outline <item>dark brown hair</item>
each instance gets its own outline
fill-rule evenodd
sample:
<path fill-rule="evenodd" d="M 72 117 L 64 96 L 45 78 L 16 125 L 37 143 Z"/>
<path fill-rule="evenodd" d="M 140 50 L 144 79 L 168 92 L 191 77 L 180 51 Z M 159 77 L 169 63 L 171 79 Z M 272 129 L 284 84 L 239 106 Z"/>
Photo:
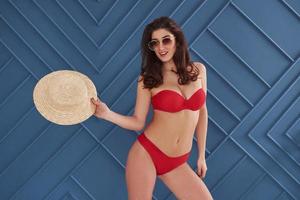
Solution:
<path fill-rule="evenodd" d="M 145 27 L 142 38 L 141 45 L 141 53 L 142 59 L 141 72 L 140 74 L 143 78 L 139 82 L 143 80 L 144 88 L 150 88 L 157 87 L 163 83 L 162 67 L 162 63 L 155 53 L 149 49 L 147 44 L 152 38 L 152 32 L 158 29 L 165 29 L 170 32 L 175 36 L 176 45 L 176 49 L 173 58 L 176 68 L 175 73 L 179 75 L 178 83 L 182 85 L 187 84 L 191 81 L 196 81 L 199 73 L 198 68 L 191 62 L 186 41 L 183 32 L 176 22 L 169 17 L 163 16 L 155 19 Z M 189 72 L 187 66 L 191 67 Z"/>

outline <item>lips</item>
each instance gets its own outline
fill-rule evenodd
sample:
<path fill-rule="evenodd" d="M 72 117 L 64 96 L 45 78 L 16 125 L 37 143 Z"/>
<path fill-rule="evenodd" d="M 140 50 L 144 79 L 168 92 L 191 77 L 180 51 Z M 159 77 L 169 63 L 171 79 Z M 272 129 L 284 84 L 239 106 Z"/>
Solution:
<path fill-rule="evenodd" d="M 165 56 L 166 56 L 168 52 L 162 52 L 158 54 L 162 57 Z"/>

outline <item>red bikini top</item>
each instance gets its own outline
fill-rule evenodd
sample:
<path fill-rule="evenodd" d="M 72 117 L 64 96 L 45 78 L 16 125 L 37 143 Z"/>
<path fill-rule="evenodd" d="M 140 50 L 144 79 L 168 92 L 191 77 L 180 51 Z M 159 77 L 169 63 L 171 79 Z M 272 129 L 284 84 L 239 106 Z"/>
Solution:
<path fill-rule="evenodd" d="M 203 104 L 204 104 L 206 97 L 206 95 L 202 87 L 195 92 L 194 93 L 190 98 L 186 99 L 180 94 L 172 90 L 165 89 L 165 90 L 160 91 L 151 98 L 153 109 L 169 112 L 178 112 L 185 109 L 189 109 L 194 111 L 200 109 Z"/>

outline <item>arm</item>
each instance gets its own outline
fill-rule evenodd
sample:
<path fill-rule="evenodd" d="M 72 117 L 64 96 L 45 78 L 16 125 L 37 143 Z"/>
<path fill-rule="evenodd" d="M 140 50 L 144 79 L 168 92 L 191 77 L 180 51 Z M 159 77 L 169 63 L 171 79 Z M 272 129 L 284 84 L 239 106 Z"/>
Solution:
<path fill-rule="evenodd" d="M 205 152 L 206 142 L 207 130 L 208 118 L 208 114 L 206 106 L 204 105 L 202 109 L 200 110 L 198 122 L 196 130 L 197 144 L 198 146 L 199 158 L 204 159 L 205 159 Z"/>
<path fill-rule="evenodd" d="M 110 110 L 108 114 L 102 119 L 104 119 L 113 123 L 125 129 L 138 131 L 142 129 L 143 125 L 140 122 L 136 116 L 128 116 L 122 115 L 118 113 L 111 110 Z"/>
<path fill-rule="evenodd" d="M 197 174 L 199 177 L 204 178 L 206 174 L 207 169 L 205 157 L 206 141 L 207 130 L 208 120 L 208 113 L 206 105 L 206 99 L 204 103 L 202 106 L 199 111 L 199 114 L 195 132 L 197 140 L 198 151 L 197 168 Z M 206 69 L 204 65 L 202 63 L 196 62 L 195 65 L 199 71 L 198 79 L 200 79 L 201 83 L 201 87 L 202 87 L 205 93 L 205 94 L 207 98 L 207 85 L 206 78 L 207 80 L 206 73 Z"/>
<path fill-rule="evenodd" d="M 205 161 L 205 154 L 206 140 L 208 121 L 208 113 L 206 105 L 206 100 L 204 104 L 202 107 L 199 112 L 199 116 L 196 128 L 197 146 L 198 144 L 199 159 L 204 159 Z M 205 92 L 206 95 L 207 93 L 206 69 L 204 65 L 200 63 L 196 63 L 197 66 L 200 72 L 199 77 L 201 80 L 202 86 Z"/>
<path fill-rule="evenodd" d="M 101 101 L 97 104 L 101 106 L 100 109 L 97 105 L 96 113 L 95 111 L 97 117 L 101 118 L 116 124 L 117 125 L 121 127 L 126 129 L 139 131 L 140 130 L 144 127 L 151 99 L 151 94 L 149 89 L 143 89 L 143 81 L 139 81 L 137 85 L 137 96 L 136 100 L 135 111 L 133 115 L 131 116 L 127 116 L 119 114 L 107 108 L 107 106 L 102 102 Z M 140 75 L 138 80 L 140 80 L 141 76 Z"/>

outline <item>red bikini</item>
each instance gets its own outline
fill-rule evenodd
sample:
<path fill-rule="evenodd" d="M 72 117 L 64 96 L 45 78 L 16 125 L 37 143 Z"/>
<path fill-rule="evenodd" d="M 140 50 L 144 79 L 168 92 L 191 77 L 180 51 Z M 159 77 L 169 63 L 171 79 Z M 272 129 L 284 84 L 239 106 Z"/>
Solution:
<path fill-rule="evenodd" d="M 178 93 L 172 90 L 164 90 L 160 91 L 152 97 L 151 101 L 152 103 L 153 109 L 172 113 L 181 111 L 182 110 L 187 109 L 195 111 L 201 108 L 204 103 L 206 99 L 206 95 L 203 88 L 199 88 L 190 98 L 186 99 Z M 138 136 L 138 140 L 146 150 L 149 154 L 155 166 L 157 175 L 161 175 L 166 173 L 186 162 L 189 158 L 190 152 L 184 154 L 179 156 L 173 157 L 168 156 L 163 152 L 150 140 L 146 136 L 144 132 Z"/>
<path fill-rule="evenodd" d="M 205 93 L 202 87 L 195 92 L 194 93 L 190 98 L 186 99 L 183 96 L 176 92 L 172 90 L 163 90 L 159 92 L 152 97 L 152 101 L 153 109 L 169 112 L 178 112 L 184 109 L 197 110 L 202 106 L 205 101 Z"/>

